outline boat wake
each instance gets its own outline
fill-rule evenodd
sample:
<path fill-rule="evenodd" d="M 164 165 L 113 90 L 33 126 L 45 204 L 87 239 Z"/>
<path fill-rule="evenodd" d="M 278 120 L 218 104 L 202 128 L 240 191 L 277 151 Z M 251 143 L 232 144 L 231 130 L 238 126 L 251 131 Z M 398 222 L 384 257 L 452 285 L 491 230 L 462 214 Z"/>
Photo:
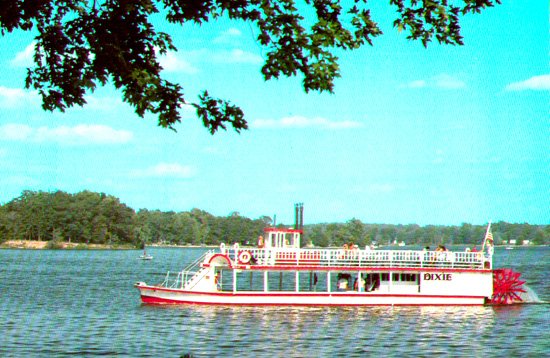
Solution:
<path fill-rule="evenodd" d="M 523 302 L 523 303 L 528 304 L 543 304 L 550 303 L 550 302 L 545 301 L 541 300 L 535 291 L 528 286 L 528 285 L 524 284 L 522 288 L 526 291 L 524 292 L 523 292 L 519 295 Z"/>

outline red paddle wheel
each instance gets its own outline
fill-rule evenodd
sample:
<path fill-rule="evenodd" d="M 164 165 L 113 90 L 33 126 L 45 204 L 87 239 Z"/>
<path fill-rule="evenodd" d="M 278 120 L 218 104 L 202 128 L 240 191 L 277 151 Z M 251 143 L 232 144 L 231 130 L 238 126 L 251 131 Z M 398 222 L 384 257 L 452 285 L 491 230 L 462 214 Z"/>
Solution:
<path fill-rule="evenodd" d="M 493 270 L 493 294 L 489 302 L 495 305 L 502 305 L 523 302 L 519 294 L 527 292 L 523 288 L 524 281 L 519 279 L 521 274 L 519 272 L 515 272 L 508 268 L 504 268 L 502 269 L 497 269 Z"/>

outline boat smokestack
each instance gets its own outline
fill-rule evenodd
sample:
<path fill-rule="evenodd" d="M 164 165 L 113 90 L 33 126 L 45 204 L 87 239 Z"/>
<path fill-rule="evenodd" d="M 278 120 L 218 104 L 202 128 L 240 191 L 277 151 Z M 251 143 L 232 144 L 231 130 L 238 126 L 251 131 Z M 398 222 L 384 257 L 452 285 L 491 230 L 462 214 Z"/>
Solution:
<path fill-rule="evenodd" d="M 297 229 L 298 227 L 298 217 L 299 213 L 298 204 L 295 204 L 295 216 L 294 229 Z"/>
<path fill-rule="evenodd" d="M 298 203 L 296 204 L 295 205 L 295 220 L 294 229 L 301 230 L 303 230 L 303 209 L 304 211 L 303 203 Z"/>
<path fill-rule="evenodd" d="M 304 207 L 302 202 L 300 205 L 300 214 L 299 229 L 302 230 L 303 230 L 303 217 Z"/>

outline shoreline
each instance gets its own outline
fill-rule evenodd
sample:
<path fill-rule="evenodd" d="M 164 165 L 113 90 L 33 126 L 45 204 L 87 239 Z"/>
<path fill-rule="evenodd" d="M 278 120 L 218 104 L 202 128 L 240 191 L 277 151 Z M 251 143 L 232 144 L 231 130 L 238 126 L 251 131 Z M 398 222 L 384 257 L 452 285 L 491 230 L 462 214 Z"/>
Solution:
<path fill-rule="evenodd" d="M 69 242 L 59 242 L 55 243 L 50 241 L 24 240 L 8 240 L 0 244 L 0 249 L 24 249 L 37 250 L 50 249 L 73 250 L 123 250 L 141 250 L 141 248 L 134 247 L 127 244 L 118 245 L 100 244 L 73 243 Z M 179 245 L 157 244 L 152 244 L 145 247 L 162 248 L 218 248 L 220 245 Z M 520 245 L 512 246 L 512 248 L 522 248 L 546 246 L 548 245 Z M 508 245 L 495 245 L 495 247 L 505 247 Z"/>
<path fill-rule="evenodd" d="M 98 244 L 75 243 L 67 242 L 53 242 L 49 241 L 27 240 L 8 240 L 0 244 L 0 249 L 19 249 L 40 250 L 49 249 L 72 250 L 92 250 L 96 249 L 103 250 L 110 250 L 114 249 L 121 250 L 137 250 L 139 249 L 126 244 L 120 245 Z"/>

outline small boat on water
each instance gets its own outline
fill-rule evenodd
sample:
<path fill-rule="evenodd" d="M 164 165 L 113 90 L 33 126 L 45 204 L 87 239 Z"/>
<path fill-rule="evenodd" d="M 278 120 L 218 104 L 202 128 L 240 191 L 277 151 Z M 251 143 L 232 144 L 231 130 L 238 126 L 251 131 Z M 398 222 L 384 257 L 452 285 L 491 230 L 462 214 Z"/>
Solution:
<path fill-rule="evenodd" d="M 265 240 L 262 236 L 258 241 L 260 245 L 254 247 L 235 244 L 229 247 L 222 243 L 219 249 L 208 251 L 185 269 L 173 274 L 168 272 L 163 282 L 156 285 L 150 285 L 144 282 L 136 282 L 135 287 L 139 290 L 142 302 L 146 304 L 181 304 L 275 306 L 358 306 L 381 305 L 467 305 L 508 304 L 521 302 L 524 281 L 519 280 L 520 274 L 508 269 L 493 269 L 493 257 L 494 247 L 489 223 L 481 252 L 465 252 L 414 250 L 374 250 L 369 247 L 362 249 L 356 247 L 343 249 L 301 248 L 302 220 L 297 214 L 297 223 L 293 229 L 270 227 L 265 229 Z"/>
<path fill-rule="evenodd" d="M 146 253 L 146 250 L 144 250 L 142 255 L 139 256 L 139 259 L 144 260 L 152 260 L 153 258 L 153 256 Z"/>

